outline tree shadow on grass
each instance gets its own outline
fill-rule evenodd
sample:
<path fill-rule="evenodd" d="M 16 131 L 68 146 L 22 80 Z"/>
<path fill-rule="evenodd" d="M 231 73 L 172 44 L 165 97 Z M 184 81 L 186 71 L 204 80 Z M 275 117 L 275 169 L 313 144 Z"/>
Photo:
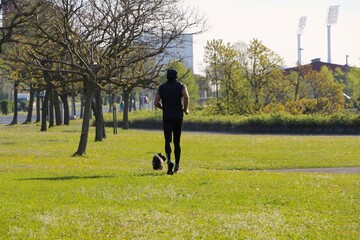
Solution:
<path fill-rule="evenodd" d="M 19 142 L 12 141 L 8 141 L 10 142 L 1 142 L 1 145 L 14 145 L 18 143 Z"/>
<path fill-rule="evenodd" d="M 31 178 L 17 179 L 20 181 L 41 181 L 63 181 L 70 180 L 87 179 L 99 179 L 108 178 L 112 178 L 116 177 L 113 175 L 105 176 L 95 175 L 93 176 L 69 176 L 51 177 L 47 177 Z"/>

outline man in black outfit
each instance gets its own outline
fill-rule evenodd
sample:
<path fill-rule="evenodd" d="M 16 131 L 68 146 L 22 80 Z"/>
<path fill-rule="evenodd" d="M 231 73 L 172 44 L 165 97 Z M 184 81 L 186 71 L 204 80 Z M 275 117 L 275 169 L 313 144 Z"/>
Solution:
<path fill-rule="evenodd" d="M 165 142 L 165 151 L 168 162 L 168 169 L 167 174 L 171 175 L 180 171 L 180 157 L 181 153 L 180 140 L 182 128 L 183 118 L 183 113 L 188 114 L 189 99 L 189 95 L 186 86 L 178 81 L 177 80 L 177 71 L 173 69 L 169 69 L 167 72 L 167 82 L 161 85 L 158 90 L 154 100 L 154 104 L 157 108 L 162 109 L 163 113 L 163 127 Z M 174 143 L 175 165 L 174 169 L 174 164 L 171 160 L 171 156 L 172 150 L 171 146 L 172 138 Z"/>

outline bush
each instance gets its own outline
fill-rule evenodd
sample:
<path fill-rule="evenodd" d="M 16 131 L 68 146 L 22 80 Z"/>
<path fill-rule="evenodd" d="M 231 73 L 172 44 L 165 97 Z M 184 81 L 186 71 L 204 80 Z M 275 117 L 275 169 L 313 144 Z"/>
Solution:
<path fill-rule="evenodd" d="M 303 114 L 334 114 L 338 113 L 342 109 L 340 105 L 336 103 L 331 103 L 329 99 L 327 98 L 320 98 L 318 99 L 302 99 L 298 101 L 293 101 L 293 100 L 286 102 L 284 109 L 285 111 L 290 113 L 294 115 Z"/>
<path fill-rule="evenodd" d="M 6 100 L 2 100 L 1 102 L 0 100 L 0 105 L 1 111 L 3 115 L 6 115 L 12 112 L 13 112 L 14 104 L 14 102 L 12 101 Z"/>

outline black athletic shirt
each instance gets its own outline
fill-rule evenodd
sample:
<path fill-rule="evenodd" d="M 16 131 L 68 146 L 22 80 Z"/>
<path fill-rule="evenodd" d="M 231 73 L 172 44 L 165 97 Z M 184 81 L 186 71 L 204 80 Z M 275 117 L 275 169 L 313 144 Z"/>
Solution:
<path fill-rule="evenodd" d="M 176 80 L 168 80 L 168 81 L 160 86 L 158 91 L 162 102 L 163 108 L 163 119 L 182 119 L 183 117 L 182 95 L 183 84 L 182 84 Z"/>

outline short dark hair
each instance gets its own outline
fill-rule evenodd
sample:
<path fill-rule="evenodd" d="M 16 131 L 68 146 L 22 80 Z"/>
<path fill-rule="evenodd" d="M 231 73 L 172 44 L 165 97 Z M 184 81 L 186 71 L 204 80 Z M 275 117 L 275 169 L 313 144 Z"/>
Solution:
<path fill-rule="evenodd" d="M 174 69 L 170 69 L 168 70 L 167 71 L 167 79 L 169 80 L 173 80 L 177 79 L 177 76 L 178 72 Z"/>

